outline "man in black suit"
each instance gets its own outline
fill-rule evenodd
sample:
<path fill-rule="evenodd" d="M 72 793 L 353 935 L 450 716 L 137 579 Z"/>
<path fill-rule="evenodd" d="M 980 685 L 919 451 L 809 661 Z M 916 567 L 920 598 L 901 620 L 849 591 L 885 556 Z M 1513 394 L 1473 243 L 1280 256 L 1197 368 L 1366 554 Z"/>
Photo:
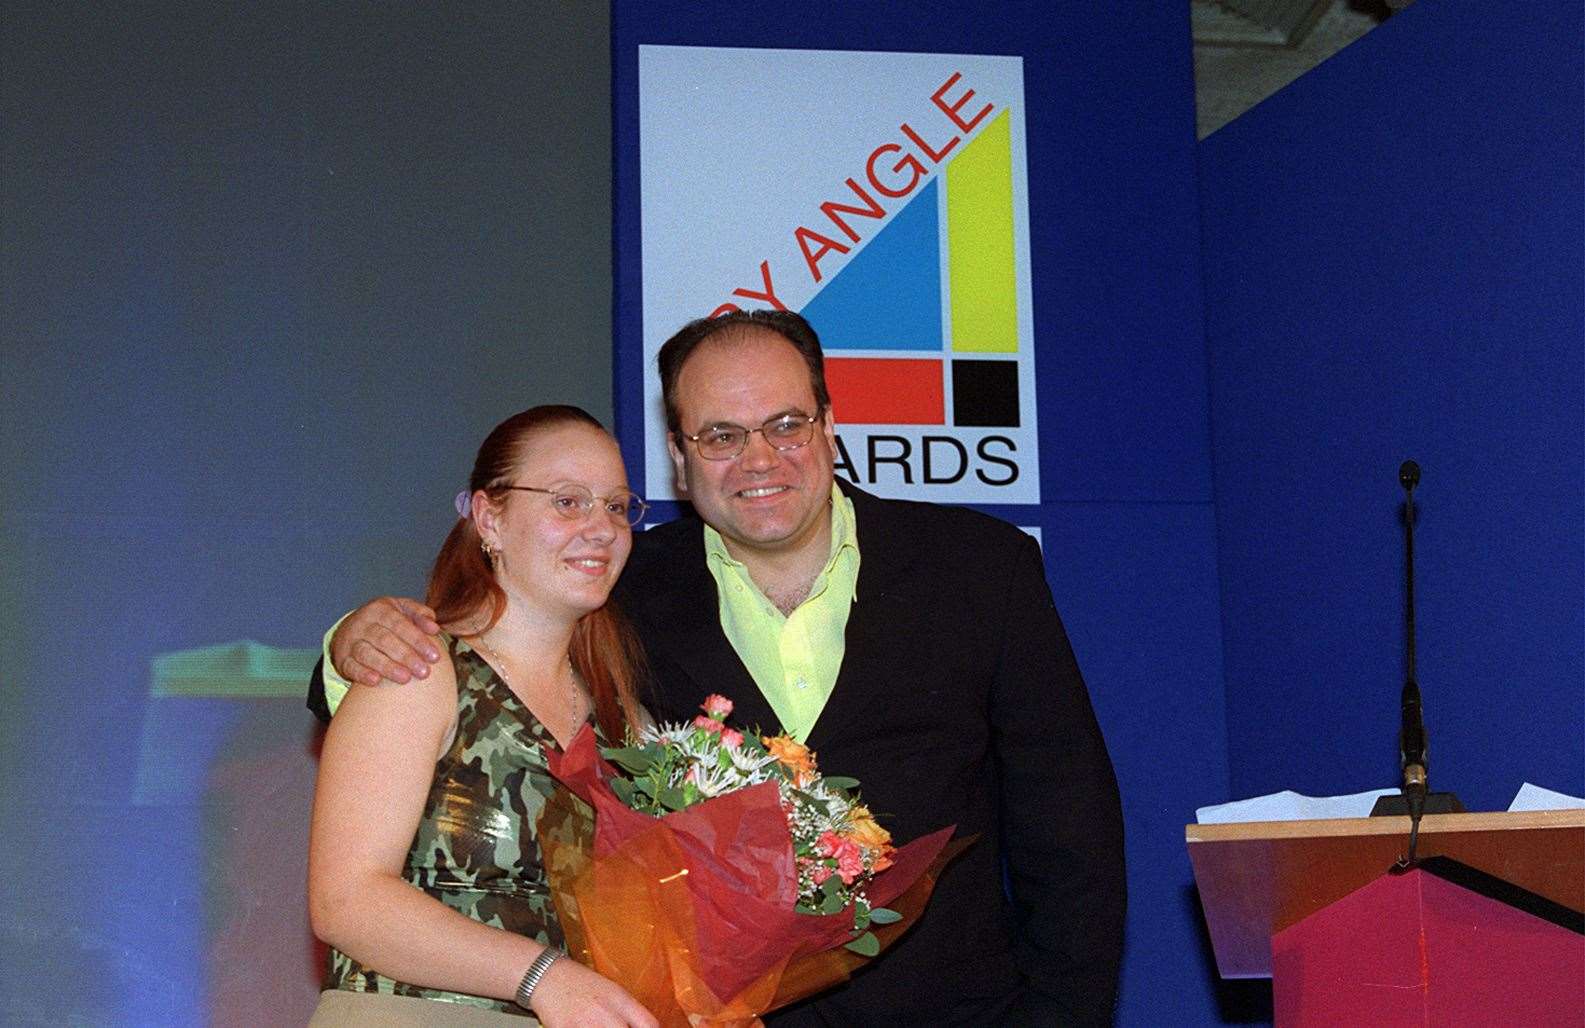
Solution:
<path fill-rule="evenodd" d="M 669 340 L 659 357 L 676 479 L 697 514 L 640 534 L 616 595 L 644 642 L 655 677 L 650 709 L 662 720 L 688 719 L 711 691 L 734 700 L 733 722 L 791 733 L 817 751 L 823 769 L 860 779 L 865 801 L 900 844 L 950 823 L 981 839 L 944 871 L 927 912 L 907 936 L 842 987 L 770 1017 L 774 1025 L 953 1024 L 1110 1024 L 1115 1001 L 1125 897 L 1120 803 L 1111 765 L 1032 539 L 1012 526 L 966 509 L 880 499 L 834 479 L 835 441 L 819 342 L 796 313 L 752 311 L 691 323 Z M 423 641 L 405 601 L 379 600 L 352 615 L 333 638 L 330 655 L 348 678 L 397 677 L 421 668 Z"/>

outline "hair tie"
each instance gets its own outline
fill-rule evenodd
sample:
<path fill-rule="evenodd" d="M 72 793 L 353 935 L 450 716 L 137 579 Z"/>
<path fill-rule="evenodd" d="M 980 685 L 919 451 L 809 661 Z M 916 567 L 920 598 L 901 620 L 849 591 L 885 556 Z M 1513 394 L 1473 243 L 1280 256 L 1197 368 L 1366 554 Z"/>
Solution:
<path fill-rule="evenodd" d="M 468 490 L 464 490 L 455 495 L 454 506 L 460 518 L 465 520 L 471 517 L 471 499 L 472 493 Z"/>

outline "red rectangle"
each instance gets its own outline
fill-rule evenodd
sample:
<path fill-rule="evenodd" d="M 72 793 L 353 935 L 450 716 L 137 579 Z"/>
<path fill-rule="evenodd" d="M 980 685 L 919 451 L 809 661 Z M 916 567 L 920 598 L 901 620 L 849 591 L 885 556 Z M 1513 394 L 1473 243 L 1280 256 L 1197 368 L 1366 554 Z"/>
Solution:
<path fill-rule="evenodd" d="M 927 359 L 866 358 L 826 358 L 825 371 L 837 424 L 916 424 L 939 425 L 945 423 L 944 408 L 943 361 Z"/>

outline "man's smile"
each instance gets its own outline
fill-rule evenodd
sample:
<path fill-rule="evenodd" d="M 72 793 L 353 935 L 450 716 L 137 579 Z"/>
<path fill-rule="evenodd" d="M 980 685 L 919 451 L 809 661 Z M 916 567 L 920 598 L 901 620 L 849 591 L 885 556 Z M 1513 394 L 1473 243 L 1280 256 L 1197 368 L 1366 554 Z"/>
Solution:
<path fill-rule="evenodd" d="M 773 496 L 790 490 L 791 486 L 781 485 L 772 486 L 758 486 L 740 490 L 736 494 L 739 498 L 753 500 Z"/>

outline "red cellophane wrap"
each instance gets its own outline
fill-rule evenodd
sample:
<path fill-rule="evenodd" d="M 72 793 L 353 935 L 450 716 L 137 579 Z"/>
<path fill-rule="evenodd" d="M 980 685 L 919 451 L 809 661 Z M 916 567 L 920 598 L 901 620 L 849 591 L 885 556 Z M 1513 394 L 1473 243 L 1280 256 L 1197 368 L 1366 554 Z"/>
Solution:
<path fill-rule="evenodd" d="M 539 836 L 547 874 L 571 955 L 627 988 L 664 1026 L 757 1024 L 761 1014 L 840 983 L 867 960 L 841 946 L 852 937 L 853 910 L 820 917 L 796 912 L 796 875 L 790 834 L 774 783 L 753 786 L 658 818 L 627 808 L 606 784 L 617 774 L 600 758 L 592 732 L 585 726 L 564 753 L 550 753 L 551 774 L 594 810 L 593 836 L 588 830 L 589 809 L 563 794 L 546 805 Z M 895 850 L 890 866 L 866 887 L 871 906 L 896 909 L 904 920 L 872 929 L 885 948 L 921 914 L 939 871 L 968 841 L 949 843 L 950 826 Z"/>

